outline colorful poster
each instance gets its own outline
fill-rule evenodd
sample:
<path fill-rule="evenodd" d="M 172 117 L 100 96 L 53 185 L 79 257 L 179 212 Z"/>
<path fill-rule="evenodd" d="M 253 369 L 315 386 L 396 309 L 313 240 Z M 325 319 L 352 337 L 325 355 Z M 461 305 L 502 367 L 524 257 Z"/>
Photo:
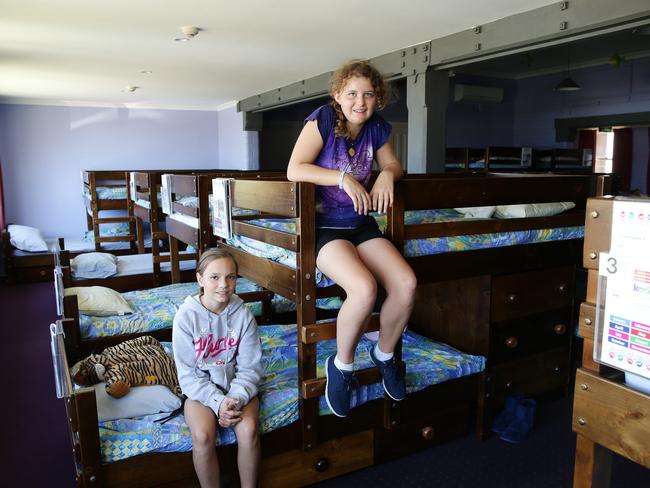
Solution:
<path fill-rule="evenodd" d="M 600 253 L 599 271 L 601 286 L 605 285 L 604 296 L 605 300 L 603 319 L 599 321 L 599 343 L 594 351 L 595 359 L 611 366 L 650 379 L 650 242 L 650 202 L 642 202 L 636 201 L 616 201 L 613 206 L 611 244 L 609 253 Z"/>

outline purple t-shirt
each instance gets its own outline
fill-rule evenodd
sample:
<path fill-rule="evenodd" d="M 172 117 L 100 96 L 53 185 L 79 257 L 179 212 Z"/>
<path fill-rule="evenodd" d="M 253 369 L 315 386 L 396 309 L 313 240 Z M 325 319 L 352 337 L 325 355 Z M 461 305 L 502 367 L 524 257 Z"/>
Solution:
<path fill-rule="evenodd" d="M 324 105 L 317 109 L 305 119 L 305 122 L 316 120 L 324 145 L 314 163 L 324 168 L 345 171 L 356 179 L 368 190 L 368 186 L 375 152 L 387 141 L 392 129 L 391 125 L 375 112 L 364 125 L 355 141 L 346 141 L 345 137 L 335 136 L 336 116 L 334 109 L 331 105 Z M 373 220 L 370 216 L 356 214 L 351 198 L 344 191 L 335 186 L 316 186 L 316 226 L 334 228 L 353 228 Z M 351 146 L 354 150 L 354 156 L 350 155 L 349 150 Z"/>

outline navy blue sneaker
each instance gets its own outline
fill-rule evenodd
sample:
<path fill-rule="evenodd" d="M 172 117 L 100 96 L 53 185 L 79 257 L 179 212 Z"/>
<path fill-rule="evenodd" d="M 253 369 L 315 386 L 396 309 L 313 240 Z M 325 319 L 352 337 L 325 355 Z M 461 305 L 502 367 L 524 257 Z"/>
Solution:
<path fill-rule="evenodd" d="M 371 345 L 369 349 L 369 354 L 371 359 L 383 377 L 382 383 L 385 391 L 389 397 L 396 401 L 402 401 L 406 396 L 406 390 L 405 379 L 397 365 L 394 357 L 387 361 L 381 361 L 376 358 L 374 352 L 374 345 Z"/>
<path fill-rule="evenodd" d="M 340 370 L 335 366 L 334 361 L 335 355 L 331 355 L 326 359 L 325 370 L 327 379 L 325 395 L 326 401 L 333 414 L 339 417 L 346 417 L 350 409 L 351 385 L 354 375 L 352 371 L 344 371 Z"/>
<path fill-rule="evenodd" d="M 519 443 L 526 439 L 532 430 L 533 428 L 536 407 L 536 403 L 535 399 L 525 398 L 520 401 L 515 410 L 515 417 L 501 435 L 499 439 L 512 443 Z"/>

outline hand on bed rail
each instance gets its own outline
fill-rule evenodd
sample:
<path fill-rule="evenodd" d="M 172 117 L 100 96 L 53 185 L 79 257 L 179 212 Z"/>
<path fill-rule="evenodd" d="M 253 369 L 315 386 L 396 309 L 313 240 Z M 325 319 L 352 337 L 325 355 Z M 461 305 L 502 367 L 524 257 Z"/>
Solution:
<path fill-rule="evenodd" d="M 380 213 L 386 213 L 393 203 L 394 187 L 394 177 L 392 173 L 388 171 L 382 171 L 378 176 L 370 192 L 371 204 L 371 209 Z"/>
<path fill-rule="evenodd" d="M 371 207 L 371 201 L 370 196 L 362 184 L 357 181 L 353 176 L 348 173 L 345 176 L 342 181 L 342 187 L 343 189 L 353 202 L 355 212 L 359 214 L 367 215 Z"/>
<path fill-rule="evenodd" d="M 237 423 L 241 421 L 240 400 L 226 396 L 220 405 L 219 410 L 219 424 L 221 427 L 230 428 L 234 427 Z"/>

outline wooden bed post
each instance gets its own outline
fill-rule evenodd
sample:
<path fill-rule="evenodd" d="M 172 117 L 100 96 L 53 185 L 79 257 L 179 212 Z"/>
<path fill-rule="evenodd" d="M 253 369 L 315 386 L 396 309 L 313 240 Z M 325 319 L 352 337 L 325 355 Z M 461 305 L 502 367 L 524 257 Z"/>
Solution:
<path fill-rule="evenodd" d="M 169 235 L 170 260 L 171 270 L 171 283 L 175 284 L 180 282 L 180 272 L 179 251 L 178 240 L 173 236 Z"/>
<path fill-rule="evenodd" d="M 307 344 L 302 341 L 302 327 L 316 323 L 315 248 L 315 185 L 308 183 L 295 184 L 291 190 L 296 193 L 297 210 L 298 215 L 296 233 L 299 237 L 300 249 L 297 255 L 297 293 L 296 300 L 299 366 L 298 371 L 298 382 L 301 386 L 304 380 L 317 377 L 317 350 L 316 343 Z M 310 449 L 316 446 L 317 440 L 316 422 L 318 418 L 319 402 L 319 397 L 306 399 L 301 396 L 300 401 L 300 412 L 302 439 L 302 449 Z"/>

